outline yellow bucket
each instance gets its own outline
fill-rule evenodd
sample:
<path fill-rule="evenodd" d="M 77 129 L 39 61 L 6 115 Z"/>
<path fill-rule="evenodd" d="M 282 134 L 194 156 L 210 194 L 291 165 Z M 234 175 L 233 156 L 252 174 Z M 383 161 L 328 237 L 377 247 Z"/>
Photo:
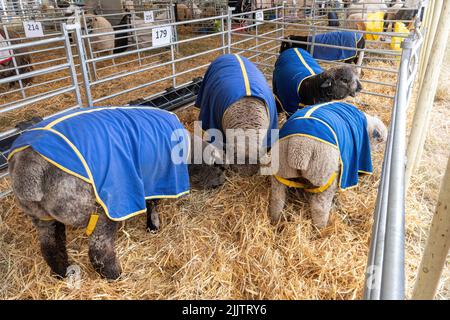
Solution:
<path fill-rule="evenodd" d="M 400 37 L 392 37 L 391 44 L 390 46 L 392 50 L 401 50 L 401 45 L 404 40 L 404 38 Z M 408 34 L 409 32 L 408 28 L 406 27 L 404 23 L 400 22 L 396 22 L 394 26 L 394 32 L 397 33 L 404 33 Z"/>
<path fill-rule="evenodd" d="M 366 31 L 371 32 L 383 32 L 384 26 L 384 17 L 385 13 L 383 12 L 376 12 L 372 13 L 368 13 L 367 18 L 368 21 L 365 23 Z M 366 34 L 365 37 L 366 40 L 378 40 L 380 36 L 371 34 Z"/>

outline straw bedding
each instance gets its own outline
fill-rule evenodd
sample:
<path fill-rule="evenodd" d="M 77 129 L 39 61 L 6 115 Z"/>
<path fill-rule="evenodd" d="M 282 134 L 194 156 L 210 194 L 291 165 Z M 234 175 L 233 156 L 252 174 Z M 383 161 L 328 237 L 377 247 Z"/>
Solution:
<path fill-rule="evenodd" d="M 82 230 L 67 228 L 68 252 L 72 263 L 81 267 L 81 285 L 75 288 L 50 276 L 48 267 L 40 255 L 38 239 L 30 220 L 24 217 L 11 196 L 0 202 L 0 298 L 7 299 L 288 299 L 360 299 L 362 295 L 372 219 L 382 160 L 383 150 L 379 149 L 373 153 L 375 173 L 371 176 L 361 176 L 359 187 L 338 194 L 334 202 L 328 227 L 320 231 L 312 225 L 304 195 L 291 192 L 285 211 L 288 220 L 277 227 L 271 226 L 268 219 L 269 177 L 242 178 L 231 172 L 227 172 L 227 182 L 220 188 L 210 191 L 193 190 L 190 196 L 181 199 L 161 201 L 157 208 L 161 215 L 162 228 L 156 235 L 145 232 L 145 216 L 140 216 L 120 224 L 116 245 L 117 253 L 123 269 L 122 277 L 113 283 L 102 280 L 93 270 L 88 260 L 87 239 Z M 437 102 L 422 166 L 412 182 L 407 201 L 407 275 L 409 291 L 415 276 L 430 219 L 436 202 L 441 178 L 449 152 L 450 129 L 448 125 L 450 100 L 446 99 Z M 365 111 L 380 116 L 385 123 L 389 121 L 391 106 L 387 101 L 371 96 L 360 95 L 356 100 L 350 99 Z M 0 126 L 37 114 L 53 112 L 66 101 L 54 99 L 55 105 L 43 110 L 38 106 L 23 112 L 14 112 L 1 122 Z M 190 108 L 179 112 L 180 119 L 190 128 L 197 117 L 197 111 Z M 373 80 L 395 81 L 380 73 L 366 71 L 365 78 Z M 448 269 L 438 297 L 449 297 Z M 3 181 L 0 190 L 9 183 Z M 110 86 L 126 85 L 120 82 Z M 166 88 L 163 83 L 158 90 Z M 137 76 L 134 85 L 140 81 Z"/>

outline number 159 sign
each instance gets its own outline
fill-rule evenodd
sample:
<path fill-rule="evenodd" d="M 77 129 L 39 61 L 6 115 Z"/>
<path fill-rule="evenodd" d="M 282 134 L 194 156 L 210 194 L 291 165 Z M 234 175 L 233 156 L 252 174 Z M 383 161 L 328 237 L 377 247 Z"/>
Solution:
<path fill-rule="evenodd" d="M 171 43 L 172 37 L 172 27 L 170 26 L 164 26 L 166 27 L 153 28 L 152 31 L 152 47 L 168 45 Z"/>

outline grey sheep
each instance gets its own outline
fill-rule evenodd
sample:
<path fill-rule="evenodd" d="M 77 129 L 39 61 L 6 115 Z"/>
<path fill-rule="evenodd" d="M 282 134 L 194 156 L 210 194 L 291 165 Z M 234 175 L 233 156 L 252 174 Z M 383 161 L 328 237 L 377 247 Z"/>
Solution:
<path fill-rule="evenodd" d="M 359 80 L 359 73 L 356 67 L 346 65 L 342 66 L 338 66 L 324 71 L 314 58 L 306 51 L 300 48 L 292 48 L 284 51 L 280 55 L 277 60 L 273 74 L 273 91 L 276 98 L 278 111 L 283 111 L 290 115 L 294 114 L 301 107 L 338 100 L 344 99 L 349 96 L 355 97 L 357 93 L 362 90 L 362 86 Z"/>
<path fill-rule="evenodd" d="M 27 216 L 31 217 L 38 233 L 42 255 L 54 274 L 60 277 L 65 277 L 69 264 L 66 244 L 65 225 L 80 228 L 88 228 L 92 212 L 98 212 L 98 220 L 95 228 L 89 238 L 89 258 L 95 270 L 107 279 L 115 279 L 119 277 L 122 271 L 115 252 L 115 241 L 116 233 L 119 223 L 109 218 L 96 200 L 96 192 L 91 184 L 78 177 L 64 171 L 47 160 L 32 148 L 19 149 L 11 158 L 9 164 L 9 173 L 11 178 L 13 191 L 17 202 Z M 189 175 L 192 187 L 203 188 L 214 188 L 224 183 L 223 167 L 214 165 L 220 154 L 215 148 L 191 135 L 191 146 L 200 145 L 202 152 L 208 148 L 208 156 L 204 157 L 201 163 L 188 165 Z M 159 218 L 152 199 L 147 204 L 147 225 L 156 230 L 159 226 Z M 94 156 L 95 162 L 102 163 L 100 151 Z M 155 163 L 160 170 L 165 167 L 164 163 Z M 194 148 L 190 147 L 190 158 L 193 158 Z M 77 133 L 82 134 L 81 129 L 77 126 Z M 124 134 L 121 132 L 114 132 L 115 136 Z M 114 183 L 123 183 L 115 178 Z M 124 140 L 129 137 L 124 135 Z M 90 131 L 90 135 L 96 134 Z M 67 157 L 73 156 L 69 153 Z"/>

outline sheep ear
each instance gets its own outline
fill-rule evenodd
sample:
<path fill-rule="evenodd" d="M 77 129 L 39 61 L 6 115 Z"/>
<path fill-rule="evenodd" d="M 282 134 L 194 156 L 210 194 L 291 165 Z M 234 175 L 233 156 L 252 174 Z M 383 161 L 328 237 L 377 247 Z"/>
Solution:
<path fill-rule="evenodd" d="M 328 88 L 332 86 L 332 80 L 329 78 L 327 79 L 322 83 L 320 87 L 323 88 Z"/>

